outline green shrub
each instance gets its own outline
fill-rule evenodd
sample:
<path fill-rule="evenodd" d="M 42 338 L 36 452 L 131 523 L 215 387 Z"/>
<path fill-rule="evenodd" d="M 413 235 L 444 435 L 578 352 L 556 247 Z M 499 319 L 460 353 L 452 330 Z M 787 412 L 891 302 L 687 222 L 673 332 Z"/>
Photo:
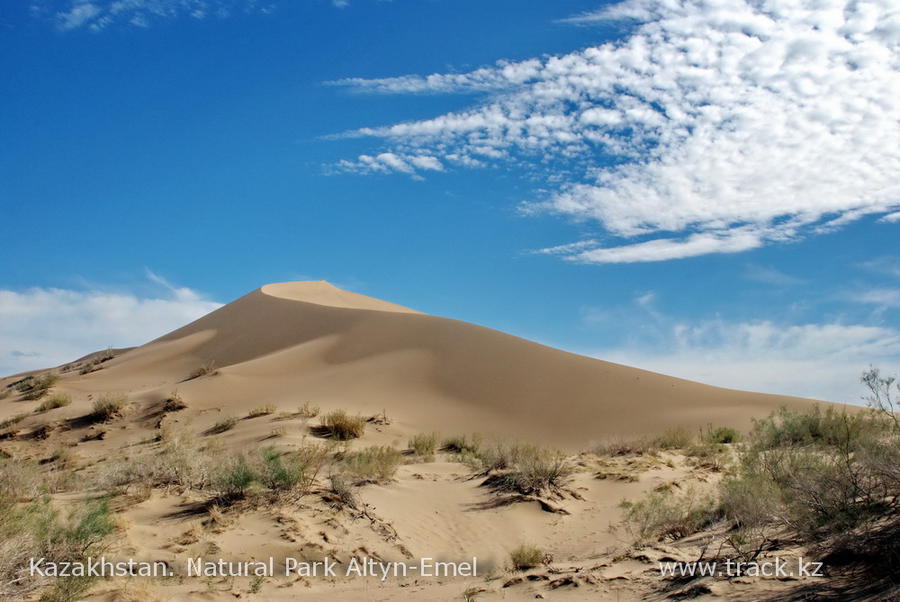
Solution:
<path fill-rule="evenodd" d="M 262 466 L 260 472 L 260 481 L 268 488 L 279 491 L 297 491 L 304 494 L 312 487 L 328 456 L 328 450 L 321 446 L 306 446 L 296 451 L 283 454 L 272 448 L 267 448 L 261 451 Z"/>
<path fill-rule="evenodd" d="M 120 415 L 129 398 L 123 394 L 106 394 L 93 402 L 92 407 L 92 416 L 95 420 L 102 421 L 106 421 L 111 419 Z"/>
<path fill-rule="evenodd" d="M 738 442 L 740 439 L 740 434 L 735 428 L 721 426 L 705 432 L 703 438 L 704 442 L 715 444 L 732 444 Z"/>
<path fill-rule="evenodd" d="M 256 478 L 252 470 L 243 454 L 231 459 L 227 462 L 225 467 L 221 469 L 215 480 L 215 484 L 221 496 L 227 498 L 240 498 L 244 496 Z"/>
<path fill-rule="evenodd" d="M 438 437 L 437 433 L 420 433 L 409 439 L 408 446 L 415 455 L 428 457 L 433 455 L 436 452 L 438 444 Z"/>
<path fill-rule="evenodd" d="M 35 410 L 35 414 L 46 412 L 58 408 L 67 406 L 71 404 L 71 396 L 66 393 L 57 393 L 44 400 Z"/>
<path fill-rule="evenodd" d="M 324 415 L 322 427 L 327 435 L 333 439 L 342 440 L 348 440 L 358 438 L 364 434 L 366 423 L 365 419 L 360 416 L 351 416 L 342 410 L 336 410 Z"/>
<path fill-rule="evenodd" d="M 510 552 L 510 559 L 514 569 L 522 571 L 526 570 L 548 563 L 551 558 L 546 554 L 537 546 L 523 544 L 516 548 Z"/>

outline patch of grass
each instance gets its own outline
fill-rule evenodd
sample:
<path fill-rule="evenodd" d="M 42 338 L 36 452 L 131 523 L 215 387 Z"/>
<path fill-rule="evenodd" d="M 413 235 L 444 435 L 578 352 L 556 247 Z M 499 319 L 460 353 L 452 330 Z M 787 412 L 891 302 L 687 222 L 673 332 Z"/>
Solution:
<path fill-rule="evenodd" d="M 557 451 L 529 444 L 516 443 L 512 444 L 498 443 L 492 446 L 482 446 L 469 458 L 469 462 L 489 476 L 486 484 L 497 490 L 512 491 L 526 495 L 539 495 L 546 492 L 555 492 L 563 485 L 572 471 L 564 455 Z"/>
<path fill-rule="evenodd" d="M 319 406 L 311 405 L 310 402 L 305 402 L 304 405 L 298 408 L 297 415 L 301 418 L 306 419 L 310 419 L 315 417 L 319 415 L 320 410 Z"/>
<path fill-rule="evenodd" d="M 98 421 L 106 421 L 121 415 L 121 413 L 128 401 L 127 395 L 121 394 L 106 394 L 93 402 L 91 416 Z"/>
<path fill-rule="evenodd" d="M 322 428 L 327 436 L 334 439 L 341 440 L 349 440 L 361 437 L 365 433 L 366 419 L 360 416 L 351 416 L 342 410 L 337 410 L 329 413 L 324 416 L 322 422 Z"/>
<path fill-rule="evenodd" d="M 623 502 L 622 506 L 625 510 L 624 523 L 627 531 L 638 541 L 645 541 L 649 539 L 664 540 L 677 540 L 694 533 L 718 520 L 720 516 L 714 496 L 702 493 L 693 487 L 680 494 L 676 494 L 670 488 L 650 492 L 645 498 L 636 502 Z"/>
<path fill-rule="evenodd" d="M 416 456 L 430 457 L 433 456 L 437 449 L 438 445 L 438 433 L 420 433 L 409 439 L 408 446 Z"/>
<path fill-rule="evenodd" d="M 515 570 L 524 571 L 548 563 L 553 559 L 537 546 L 524 544 L 519 546 L 510 552 L 510 559 L 512 566 Z"/>
<path fill-rule="evenodd" d="M 206 434 L 220 434 L 228 431 L 234 428 L 238 424 L 238 419 L 232 416 L 228 416 L 217 422 L 207 429 Z"/>
<path fill-rule="evenodd" d="M 367 483 L 379 483 L 387 481 L 393 477 L 402 461 L 402 455 L 400 451 L 392 447 L 386 446 L 371 446 L 358 451 L 347 452 L 339 459 L 337 470 L 345 475 L 355 485 Z"/>
<path fill-rule="evenodd" d="M 15 387 L 18 392 L 22 393 L 23 400 L 37 400 L 44 396 L 49 390 L 58 380 L 58 375 L 47 373 L 43 373 L 37 376 L 28 376 L 17 383 Z"/>
<path fill-rule="evenodd" d="M 18 423 L 25 419 L 29 415 L 25 413 L 22 413 L 6 419 L 0 422 L 0 429 L 5 429 Z"/>
<path fill-rule="evenodd" d="M 649 438 L 635 438 L 631 439 L 619 438 L 615 438 L 603 442 L 595 446 L 591 451 L 597 455 L 604 456 L 621 456 L 632 455 L 655 454 L 657 451 Z"/>
<path fill-rule="evenodd" d="M 37 414 L 44 413 L 53 409 L 64 407 L 70 405 L 72 401 L 71 396 L 66 393 L 55 393 L 41 403 L 34 411 Z"/>
<path fill-rule="evenodd" d="M 441 449 L 448 452 L 460 454 L 474 454 L 478 452 L 482 444 L 482 437 L 478 434 L 470 435 L 458 435 L 449 437 L 443 440 L 441 444 Z"/>
<path fill-rule="evenodd" d="M 688 430 L 684 428 L 668 429 L 661 435 L 653 439 L 651 443 L 652 446 L 663 450 L 684 449 L 693 443 L 694 439 L 694 435 Z"/>
<path fill-rule="evenodd" d="M 243 455 L 238 455 L 227 462 L 224 467 L 220 469 L 214 479 L 214 486 L 222 497 L 230 499 L 238 499 L 244 497 L 255 479 L 254 473 L 246 459 Z"/>
<path fill-rule="evenodd" d="M 190 373 L 186 380 L 191 380 L 199 378 L 204 376 L 211 375 L 216 375 L 218 372 L 214 361 L 210 360 L 194 370 Z"/>
<path fill-rule="evenodd" d="M 331 474 L 329 479 L 330 483 L 329 491 L 332 496 L 334 501 L 340 506 L 344 506 L 356 509 L 358 508 L 358 502 L 352 482 L 342 473 L 338 472 Z"/>
<path fill-rule="evenodd" d="M 266 405 L 257 407 L 250 410 L 247 415 L 248 419 L 269 415 L 274 413 L 276 409 L 273 404 L 266 404 Z"/>

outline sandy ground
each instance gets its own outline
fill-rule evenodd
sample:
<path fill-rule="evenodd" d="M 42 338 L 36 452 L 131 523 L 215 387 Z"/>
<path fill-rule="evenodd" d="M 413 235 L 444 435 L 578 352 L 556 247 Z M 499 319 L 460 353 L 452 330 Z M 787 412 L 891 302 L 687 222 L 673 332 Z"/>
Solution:
<path fill-rule="evenodd" d="M 583 451 L 600 441 L 658 433 L 673 427 L 733 426 L 741 430 L 779 406 L 807 407 L 809 400 L 722 389 L 568 353 L 482 327 L 429 315 L 335 288 L 324 281 L 267 285 L 170 334 L 98 364 L 96 372 L 78 373 L 91 356 L 61 370 L 52 391 L 70 393 L 72 405 L 29 416 L 5 430 L 0 449 L 13 456 L 41 458 L 62 446 L 72 450 L 85 474 L 102 469 L 105 461 L 149 452 L 160 429 L 174 427 L 199 434 L 229 415 L 239 419 L 234 429 L 214 436 L 223 452 L 274 446 L 288 451 L 314 439 L 310 420 L 294 414 L 307 401 L 322 409 L 381 416 L 353 446 L 380 444 L 403 448 L 411 434 L 434 431 L 447 435 L 479 432 L 489 439 L 528 441 L 564 449 L 578 469 L 550 512 L 537 501 L 503 504 L 455 457 L 440 453 L 434 462 L 404 463 L 391 483 L 362 487 L 359 510 L 337 507 L 317 492 L 289 503 L 245 504 L 227 510 L 221 523 L 211 522 L 200 494 L 158 489 L 117 500 L 122 528 L 111 552 L 118 556 L 164 560 L 179 568 L 194 556 L 248 558 L 335 558 L 346 564 L 355 556 L 372 556 L 388 561 L 416 561 L 423 556 L 449 560 L 479 559 L 479 577 L 368 579 L 317 578 L 213 579 L 114 580 L 102 582 L 91 596 L 98 600 L 285 600 L 297 598 L 347 600 L 629 600 L 646 598 L 660 587 L 656 559 L 665 554 L 688 558 L 695 550 L 634 553 L 614 528 L 621 520 L 620 503 L 667 484 L 707 484 L 719 478 L 676 456 L 649 459 L 617 458 L 614 467 Z M 552 554 L 553 563 L 523 574 L 508 570 L 509 550 L 522 543 L 535 544 Z M 130 401 L 121 418 L 99 425 L 84 419 L 96 397 L 108 392 L 127 394 Z M 713 583 L 703 595 L 712 599 L 755 599 L 761 584 Z M 0 401 L 0 420 L 31 411 L 38 402 L 21 401 L 14 395 Z M 189 407 L 174 414 L 161 409 L 165 399 L 177 391 Z M 251 408 L 274 405 L 271 415 L 246 418 Z M 189 378 L 200 366 L 212 366 L 210 374 Z M 0 380 L 1 391 L 21 375 Z M 742 598 L 742 586 L 755 592 Z"/>

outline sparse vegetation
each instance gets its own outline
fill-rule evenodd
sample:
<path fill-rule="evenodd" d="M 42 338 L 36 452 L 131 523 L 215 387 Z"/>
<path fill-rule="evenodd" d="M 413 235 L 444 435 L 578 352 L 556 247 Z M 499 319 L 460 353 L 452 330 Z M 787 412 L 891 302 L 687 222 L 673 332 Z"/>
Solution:
<path fill-rule="evenodd" d="M 163 412 L 169 412 L 178 411 L 187 408 L 187 403 L 175 389 L 165 401 L 163 407 Z"/>
<path fill-rule="evenodd" d="M 127 403 L 129 399 L 123 394 L 106 394 L 93 402 L 91 415 L 95 420 L 103 422 L 119 416 Z"/>
<path fill-rule="evenodd" d="M 388 446 L 371 446 L 361 450 L 344 453 L 339 460 L 336 470 L 344 474 L 352 484 L 357 485 L 368 483 L 380 483 L 389 480 L 393 477 L 402 461 L 402 455 L 399 450 Z"/>
<path fill-rule="evenodd" d="M 268 448 L 261 451 L 261 465 L 258 469 L 259 481 L 271 490 L 304 494 L 310 490 L 328 458 L 328 451 L 324 446 L 310 445 L 293 452 L 281 453 L 272 448 Z"/>
<path fill-rule="evenodd" d="M 437 450 L 438 444 L 438 437 L 437 433 L 421 433 L 410 438 L 408 445 L 409 449 L 417 456 L 428 458 L 432 457 Z"/>
<path fill-rule="evenodd" d="M 49 390 L 58 380 L 58 376 L 48 372 L 35 376 L 29 376 L 16 383 L 15 387 L 17 391 L 21 393 L 23 400 L 37 400 L 44 396 Z"/>
<path fill-rule="evenodd" d="M 366 420 L 360 416 L 354 416 L 348 415 L 344 410 L 337 410 L 329 413 L 324 416 L 322 422 L 322 427 L 324 434 L 331 438 L 344 441 L 361 437 L 364 433 L 366 424 Z"/>
<path fill-rule="evenodd" d="M 468 462 L 488 476 L 486 483 L 496 490 L 511 491 L 526 495 L 538 495 L 557 491 L 564 483 L 572 471 L 564 455 L 560 452 L 529 444 L 517 443 L 513 444 L 497 443 L 490 446 L 482 445 L 475 451 L 464 457 Z"/>
<path fill-rule="evenodd" d="M 704 433 L 702 438 L 703 442 L 715 444 L 730 444 L 737 443 L 740 439 L 740 434 L 736 429 L 729 427 L 721 426 L 714 429 L 710 429 L 705 432 Z"/>
<path fill-rule="evenodd" d="M 652 446 L 662 450 L 683 449 L 692 444 L 694 440 L 694 435 L 688 429 L 682 428 L 675 428 L 664 431 L 660 436 L 653 439 L 651 443 Z"/>
<path fill-rule="evenodd" d="M 191 380 L 210 375 L 216 375 L 218 372 L 214 361 L 211 360 L 206 362 L 191 372 L 186 380 Z"/>
<path fill-rule="evenodd" d="M 510 552 L 510 559 L 512 566 L 515 570 L 523 571 L 551 562 L 550 556 L 537 546 L 524 544 L 519 546 Z"/>
<path fill-rule="evenodd" d="M 234 499 L 244 497 L 250 487 L 255 480 L 255 476 L 251 468 L 246 459 L 242 454 L 228 460 L 215 476 L 213 484 L 223 498 Z"/>
<path fill-rule="evenodd" d="M 623 502 L 622 506 L 625 510 L 625 528 L 638 542 L 649 539 L 668 540 L 676 540 L 687 536 L 713 523 L 719 517 L 715 497 L 710 493 L 703 493 L 692 487 L 680 494 L 674 493 L 670 487 L 659 490 L 653 491 L 640 501 L 634 502 Z"/>
<path fill-rule="evenodd" d="M 72 400 L 70 395 L 66 393 L 55 393 L 41 403 L 35 410 L 36 414 L 48 412 L 53 409 L 64 407 L 70 405 Z"/>
<path fill-rule="evenodd" d="M 482 437 L 478 434 L 460 435 L 454 436 L 444 439 L 441 445 L 441 449 L 448 452 L 459 454 L 476 454 L 480 449 L 482 442 Z"/>
<path fill-rule="evenodd" d="M 80 366 L 79 373 L 81 375 L 85 375 L 103 368 L 102 364 L 114 358 L 115 355 L 111 348 L 108 348 Z"/>
<path fill-rule="evenodd" d="M 247 415 L 248 419 L 269 415 L 274 413 L 276 409 L 274 405 L 270 404 L 265 404 L 267 405 L 257 407 L 250 410 Z"/>
<path fill-rule="evenodd" d="M 310 419 L 315 417 L 319 415 L 320 410 L 319 406 L 311 405 L 310 402 L 305 402 L 304 405 L 298 408 L 297 415 L 301 418 L 306 419 Z"/>
<path fill-rule="evenodd" d="M 234 428 L 238 424 L 238 419 L 232 416 L 228 416 L 220 420 L 207 429 L 206 434 L 220 434 L 228 431 Z"/>
<path fill-rule="evenodd" d="M 22 413 L 13 416 L 0 422 L 0 429 L 4 429 L 8 428 L 17 424 L 26 418 L 28 414 Z"/>

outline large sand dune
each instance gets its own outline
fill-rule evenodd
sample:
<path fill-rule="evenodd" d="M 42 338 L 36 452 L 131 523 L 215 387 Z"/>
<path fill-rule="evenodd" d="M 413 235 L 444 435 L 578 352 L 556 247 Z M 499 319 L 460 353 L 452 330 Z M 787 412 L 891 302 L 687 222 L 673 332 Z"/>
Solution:
<path fill-rule="evenodd" d="M 469 323 L 423 314 L 397 305 L 341 290 L 325 282 L 297 282 L 267 285 L 178 330 L 114 359 L 102 370 L 66 384 L 85 391 L 116 390 L 151 397 L 169 393 L 174 387 L 191 399 L 192 407 L 240 414 L 256 404 L 271 403 L 289 410 L 308 400 L 326 409 L 340 408 L 369 414 L 384 411 L 399 425 L 415 431 L 473 432 L 545 442 L 576 450 L 606 437 L 654 433 L 676 426 L 696 428 L 712 424 L 746 428 L 753 417 L 763 416 L 778 406 L 811 403 L 801 399 L 723 389 L 572 354 Z M 193 370 L 210 361 L 220 370 L 217 376 L 185 381 Z"/>

